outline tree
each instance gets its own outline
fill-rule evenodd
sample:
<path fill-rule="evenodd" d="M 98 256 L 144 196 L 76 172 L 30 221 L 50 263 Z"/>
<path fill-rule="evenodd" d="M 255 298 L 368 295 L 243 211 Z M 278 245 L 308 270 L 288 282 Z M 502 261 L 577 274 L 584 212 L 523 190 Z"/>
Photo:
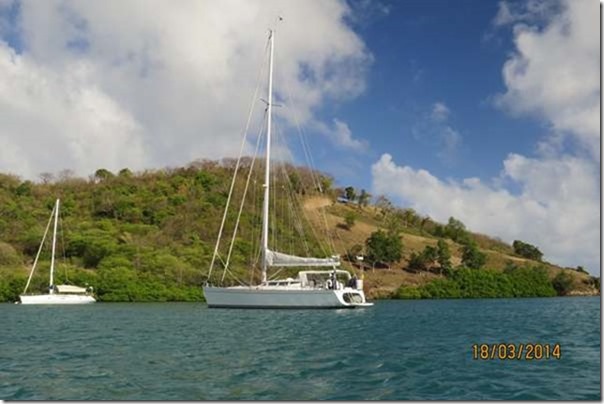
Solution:
<path fill-rule="evenodd" d="M 380 214 L 381 212 L 382 217 L 388 216 L 392 211 L 394 207 L 392 203 L 386 196 L 382 195 L 379 195 L 376 202 L 376 207 L 380 209 Z"/>
<path fill-rule="evenodd" d="M 329 176 L 323 175 L 321 175 L 319 180 L 322 194 L 323 193 L 325 193 L 331 190 L 333 185 L 333 178 Z"/>
<path fill-rule="evenodd" d="M 587 274 L 589 273 L 581 266 L 577 266 L 576 271 L 579 272 Z"/>
<path fill-rule="evenodd" d="M 351 261 L 356 261 L 356 257 L 362 255 L 363 247 L 363 246 L 359 244 L 354 244 L 347 252 L 347 256 L 350 262 Z"/>
<path fill-rule="evenodd" d="M 446 227 L 438 223 L 435 223 L 433 227 L 429 233 L 435 236 L 440 238 L 443 237 L 447 237 L 447 236 L 444 229 Z"/>
<path fill-rule="evenodd" d="M 393 263 L 400 260 L 402 253 L 403 245 L 402 247 L 402 242 L 399 236 L 395 234 L 388 234 L 381 230 L 372 233 L 366 241 L 366 250 L 368 259 L 374 265 L 377 263 L 381 263 L 385 264 L 389 267 Z"/>
<path fill-rule="evenodd" d="M 75 177 L 75 173 L 73 170 L 69 169 L 65 169 L 59 172 L 59 180 L 64 182 L 74 178 Z"/>
<path fill-rule="evenodd" d="M 15 190 L 15 194 L 19 196 L 27 196 L 31 195 L 33 184 L 30 180 L 26 180 L 18 186 Z"/>
<path fill-rule="evenodd" d="M 423 234 L 427 226 L 432 225 L 433 223 L 432 219 L 428 216 L 424 217 L 423 217 L 420 222 L 420 233 Z"/>
<path fill-rule="evenodd" d="M 592 276 L 593 283 L 595 288 L 598 290 L 600 290 L 601 285 L 600 282 L 600 277 L 594 277 Z"/>
<path fill-rule="evenodd" d="M 443 239 L 439 239 L 437 245 L 437 260 L 439 264 L 441 274 L 444 272 L 449 273 L 452 267 L 450 259 L 451 259 L 451 254 L 447 243 Z"/>
<path fill-rule="evenodd" d="M 419 254 L 415 252 L 412 252 L 409 257 L 409 262 L 407 268 L 409 271 L 414 272 L 425 271 L 427 268 L 426 262 L 423 255 L 421 253 Z"/>
<path fill-rule="evenodd" d="M 514 240 L 513 244 L 514 252 L 522 257 L 534 260 L 541 261 L 543 255 L 541 251 L 536 247 L 530 244 L 526 243 L 519 240 Z"/>
<path fill-rule="evenodd" d="M 475 243 L 471 242 L 463 246 L 462 255 L 462 265 L 472 269 L 479 269 L 485 265 L 486 261 L 486 255 L 479 251 Z"/>
<path fill-rule="evenodd" d="M 554 278 L 552 281 L 552 284 L 557 293 L 562 296 L 566 295 L 572 288 L 573 282 L 573 278 L 570 274 L 565 271 L 560 271 Z"/>
<path fill-rule="evenodd" d="M 297 171 L 292 171 L 287 173 L 289 182 L 294 193 L 300 193 L 302 189 L 302 185 L 300 177 Z"/>
<path fill-rule="evenodd" d="M 131 170 L 127 168 L 124 168 L 120 170 L 118 174 L 120 177 L 129 178 L 131 178 L 133 174 L 132 174 Z"/>
<path fill-rule="evenodd" d="M 99 181 L 105 180 L 109 178 L 113 177 L 113 172 L 112 174 L 109 170 L 102 168 L 96 171 L 94 175 L 95 179 Z"/>
<path fill-rule="evenodd" d="M 386 228 L 389 234 L 395 234 L 399 235 L 403 228 L 404 224 L 402 211 L 398 209 L 393 209 L 389 214 L 385 215 L 382 222 L 384 227 Z"/>
<path fill-rule="evenodd" d="M 438 251 L 436 247 L 430 246 L 425 246 L 424 250 L 418 254 L 414 252 L 410 255 L 409 261 L 408 268 L 414 272 L 423 271 L 429 270 L 434 267 L 434 263 L 438 258 Z"/>
<path fill-rule="evenodd" d="M 349 186 L 345 188 L 345 194 L 348 201 L 354 201 L 356 198 L 356 192 L 354 188 L 355 187 Z"/>
<path fill-rule="evenodd" d="M 364 207 L 366 207 L 368 204 L 371 197 L 371 195 L 364 190 L 366 189 L 362 189 L 358 199 L 359 206 Z"/>
<path fill-rule="evenodd" d="M 43 184 L 47 184 L 53 181 L 54 177 L 54 176 L 52 173 L 48 172 L 44 172 L 39 174 L 40 179 L 42 180 Z"/>
<path fill-rule="evenodd" d="M 347 212 L 344 218 L 345 220 L 345 225 L 348 230 L 352 229 L 352 228 L 354 225 L 357 217 L 355 213 L 353 212 Z"/>
<path fill-rule="evenodd" d="M 402 220 L 404 224 L 408 227 L 419 227 L 420 222 L 421 220 L 419 216 L 417 214 L 414 209 L 410 208 L 407 208 L 402 210 L 401 215 Z"/>
<path fill-rule="evenodd" d="M 454 241 L 459 242 L 467 238 L 467 234 L 465 225 L 460 221 L 454 218 L 455 217 L 450 217 L 448 223 L 444 228 L 444 232 L 446 236 Z"/>
<path fill-rule="evenodd" d="M 21 264 L 22 260 L 19 254 L 14 247 L 9 244 L 0 241 L 0 266 L 16 266 Z"/>

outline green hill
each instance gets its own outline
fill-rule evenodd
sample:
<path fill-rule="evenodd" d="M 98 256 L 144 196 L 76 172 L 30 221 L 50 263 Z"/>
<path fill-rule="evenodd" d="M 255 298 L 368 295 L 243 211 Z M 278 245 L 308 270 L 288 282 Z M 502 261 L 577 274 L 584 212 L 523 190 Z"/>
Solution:
<path fill-rule="evenodd" d="M 548 262 L 526 258 L 518 254 L 511 245 L 485 235 L 465 230 L 465 236 L 456 241 L 451 240 L 450 235 L 443 234 L 446 225 L 433 222 L 429 218 L 420 216 L 411 209 L 401 209 L 393 207 L 386 202 L 386 207 L 370 206 L 338 202 L 335 198 L 311 198 L 305 206 L 311 212 L 319 206 L 325 207 L 327 221 L 336 241 L 337 250 L 343 254 L 352 249 L 361 247 L 364 253 L 366 249 L 365 242 L 372 233 L 381 228 L 396 227 L 402 241 L 403 249 L 402 258 L 389 266 L 373 268 L 370 263 L 351 260 L 344 265 L 351 269 L 363 270 L 365 277 L 365 285 L 370 298 L 382 298 L 397 297 L 405 287 L 421 289 L 427 285 L 450 278 L 441 273 L 438 263 L 435 262 L 421 270 L 413 270 L 409 267 L 412 254 L 420 254 L 427 246 L 436 247 L 439 240 L 443 240 L 447 244 L 451 254 L 451 263 L 454 268 L 462 267 L 462 259 L 465 237 L 472 241 L 485 256 L 485 262 L 481 269 L 473 271 L 486 277 L 497 277 L 501 274 L 530 274 L 521 282 L 528 283 L 533 274 L 543 272 L 550 283 L 557 282 L 559 291 L 554 288 L 559 295 L 599 295 L 599 278 L 595 278 L 580 269 L 564 268 Z M 347 227 L 344 222 L 351 214 L 355 216 L 354 225 Z M 317 214 L 314 220 L 317 225 L 323 219 Z M 496 282 L 494 279 L 477 281 Z M 522 294 L 529 296 L 533 292 L 529 291 Z M 486 293 L 480 295 L 488 298 Z"/>
<path fill-rule="evenodd" d="M 180 168 L 133 173 L 126 169 L 114 174 L 102 168 L 88 179 L 76 178 L 64 172 L 56 180 L 46 173 L 41 182 L 24 181 L 13 175 L 0 175 L 0 301 L 14 301 L 22 291 L 56 197 L 62 200 L 56 283 L 92 284 L 100 301 L 203 301 L 201 285 L 206 279 L 216 237 L 231 184 L 235 161 L 226 158 L 220 162 L 202 161 Z M 372 267 L 352 260 L 344 263 L 345 268 L 364 273 L 367 293 L 372 297 L 405 296 L 410 286 L 417 293 L 435 281 L 451 281 L 452 274 L 444 274 L 432 265 L 414 271 L 409 268 L 411 253 L 420 254 L 426 246 L 433 246 L 442 238 L 450 246 L 452 267 L 460 266 L 462 244 L 444 232 L 447 227 L 408 211 L 385 204 L 382 198 L 375 207 L 335 203 L 338 191 L 330 188 L 331 180 L 328 176 L 305 169 L 293 170 L 291 166 L 284 166 L 282 177 L 275 177 L 276 186 L 294 191 L 288 195 L 275 194 L 274 207 L 292 217 L 306 217 L 298 226 L 286 220 L 275 220 L 272 235 L 277 248 L 294 253 L 324 254 L 331 243 L 342 256 L 364 244 L 368 237 L 379 228 L 396 229 L 402 240 L 403 256 L 388 268 Z M 600 281 L 584 273 L 520 257 L 511 246 L 483 235 L 466 233 L 486 256 L 485 267 L 501 273 L 522 267 L 543 269 L 551 281 L 561 272 L 569 275 L 561 294 L 595 294 Z M 250 267 L 257 266 L 259 245 L 259 239 L 261 179 L 254 173 L 250 177 L 248 195 L 256 196 L 243 204 L 239 231 L 233 249 L 228 282 L 258 280 L 258 272 L 249 272 Z M 45 249 L 29 290 L 42 291 L 47 287 L 49 252 Z M 234 198 L 244 192 L 247 178 L 245 174 L 234 183 Z M 237 216 L 237 209 L 232 209 L 226 221 L 226 229 L 232 228 Z M 299 232 L 316 235 L 316 240 L 300 243 Z M 327 192 L 320 195 L 311 184 L 316 177 Z M 216 283 L 223 276 L 220 262 L 211 279 Z M 245 158 L 241 170 L 246 174 L 254 162 Z M 224 245 L 220 251 L 226 256 Z"/>

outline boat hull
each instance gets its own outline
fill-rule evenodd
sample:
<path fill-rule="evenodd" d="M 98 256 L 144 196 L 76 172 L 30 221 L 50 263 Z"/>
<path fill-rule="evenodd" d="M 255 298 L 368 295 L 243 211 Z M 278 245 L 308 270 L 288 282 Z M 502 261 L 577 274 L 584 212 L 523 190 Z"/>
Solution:
<path fill-rule="evenodd" d="M 96 301 L 92 296 L 88 295 L 60 294 L 41 294 L 39 295 L 21 295 L 19 296 L 21 304 L 34 305 L 32 304 L 58 305 L 81 304 L 95 303 Z"/>
<path fill-rule="evenodd" d="M 344 308 L 371 306 L 373 303 L 366 303 L 363 294 L 362 302 L 350 303 L 345 301 L 344 294 L 349 293 L 359 294 L 358 291 L 350 289 L 335 290 L 315 289 L 272 289 L 257 287 L 236 287 L 228 288 L 207 286 L 203 288 L 208 307 L 213 308 L 274 308 L 313 309 Z"/>

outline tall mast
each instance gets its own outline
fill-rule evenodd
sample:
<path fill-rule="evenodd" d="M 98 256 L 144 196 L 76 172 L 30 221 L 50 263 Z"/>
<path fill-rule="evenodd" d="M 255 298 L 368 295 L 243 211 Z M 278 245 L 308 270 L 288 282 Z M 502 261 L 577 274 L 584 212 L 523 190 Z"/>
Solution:
<path fill-rule="evenodd" d="M 49 293 L 52 294 L 54 293 L 54 288 L 52 287 L 54 283 L 53 278 L 54 272 L 55 254 L 56 240 L 57 228 L 59 212 L 59 207 L 60 201 L 58 198 L 56 201 L 54 213 L 55 214 L 54 221 L 53 237 L 52 244 L 51 264 L 50 271 L 50 285 L 49 283 L 50 288 Z"/>
<path fill-rule="evenodd" d="M 262 236 L 263 250 L 262 277 L 262 283 L 267 283 L 267 256 L 268 248 L 269 226 L 269 207 L 270 187 L 270 158 L 271 136 L 272 93 L 273 60 L 274 44 L 274 30 L 270 30 L 269 36 L 270 46 L 269 69 L 268 99 L 267 114 L 267 126 L 266 149 L 265 175 L 264 188 L 263 224 Z"/>

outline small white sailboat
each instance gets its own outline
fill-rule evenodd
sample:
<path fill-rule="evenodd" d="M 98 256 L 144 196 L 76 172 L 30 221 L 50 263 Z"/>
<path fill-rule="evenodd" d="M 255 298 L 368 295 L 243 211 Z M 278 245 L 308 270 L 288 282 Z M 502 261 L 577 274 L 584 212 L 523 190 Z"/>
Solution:
<path fill-rule="evenodd" d="M 373 304 L 366 301 L 363 289 L 363 280 L 350 275 L 348 271 L 337 269 L 341 263 L 338 256 L 323 258 L 303 257 L 269 250 L 269 229 L 271 147 L 271 118 L 273 103 L 272 89 L 274 42 L 274 30 L 269 30 L 269 70 L 266 133 L 266 150 L 263 192 L 261 249 L 262 271 L 260 284 L 223 287 L 210 285 L 209 280 L 217 259 L 220 240 L 223 230 L 230 198 L 228 199 L 209 270 L 208 281 L 202 288 L 209 308 L 350 308 L 372 306 Z M 316 267 L 331 268 L 324 270 L 300 270 L 295 278 L 269 280 L 267 276 L 268 268 L 279 268 Z M 225 273 L 229 265 L 229 259 L 224 264 Z"/>
<path fill-rule="evenodd" d="M 21 304 L 80 304 L 93 303 L 96 301 L 91 293 L 91 288 L 86 288 L 70 285 L 54 285 L 54 276 L 55 256 L 57 229 L 59 213 L 60 201 L 61 200 L 57 199 L 48 223 L 41 243 L 35 259 L 27 282 L 23 292 L 19 297 Z M 33 275 L 53 217 L 54 217 L 54 223 L 49 284 L 48 293 L 42 294 L 26 294 Z"/>

